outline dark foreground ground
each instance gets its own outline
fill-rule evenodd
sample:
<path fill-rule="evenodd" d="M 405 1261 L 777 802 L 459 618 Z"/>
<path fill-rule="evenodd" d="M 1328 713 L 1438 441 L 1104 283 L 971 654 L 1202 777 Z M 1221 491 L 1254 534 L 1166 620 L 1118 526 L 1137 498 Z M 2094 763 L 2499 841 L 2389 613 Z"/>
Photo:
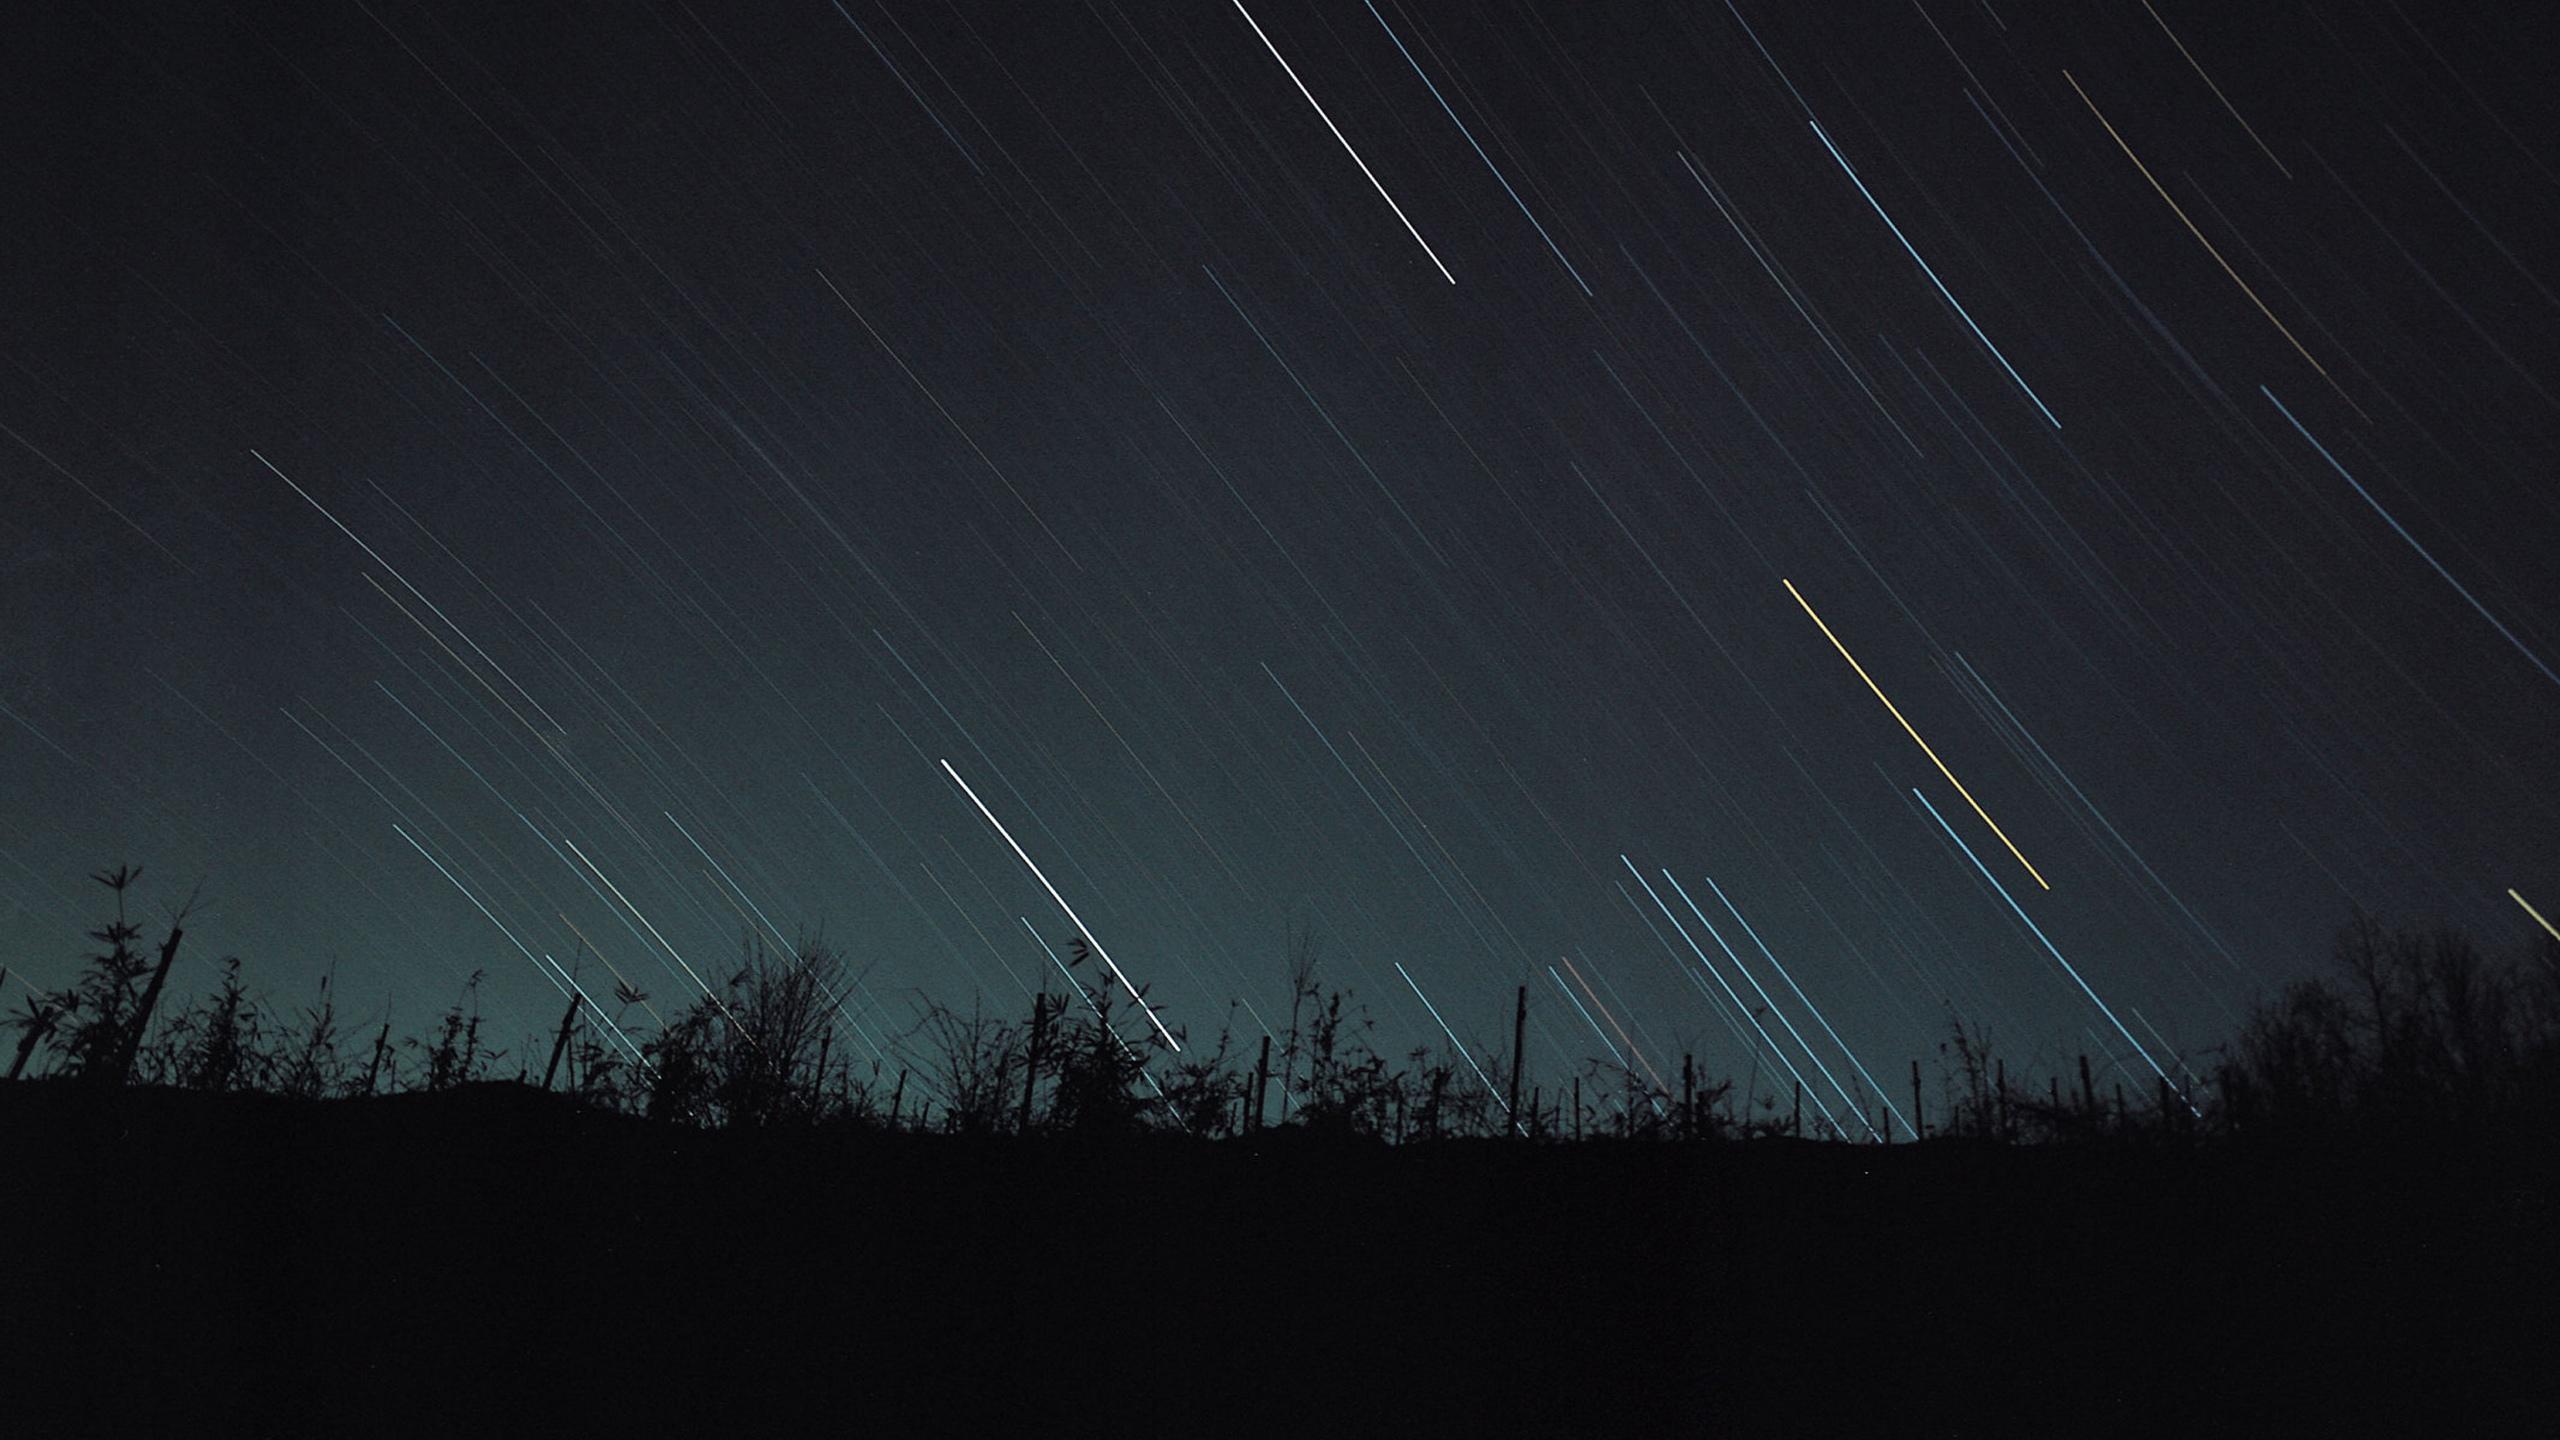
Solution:
<path fill-rule="evenodd" d="M 1343 1148 L 1285 1133 L 1227 1145 L 970 1142 L 929 1137 L 702 1134 L 579 1112 L 514 1086 L 324 1105 L 144 1092 L 102 1097 L 35 1083 L 0 1088 L 0 1434 L 767 1433 L 1007 1435 L 2560 1434 L 2560 1222 L 2554 1146 L 2146 1152 L 1818 1145 Z"/>

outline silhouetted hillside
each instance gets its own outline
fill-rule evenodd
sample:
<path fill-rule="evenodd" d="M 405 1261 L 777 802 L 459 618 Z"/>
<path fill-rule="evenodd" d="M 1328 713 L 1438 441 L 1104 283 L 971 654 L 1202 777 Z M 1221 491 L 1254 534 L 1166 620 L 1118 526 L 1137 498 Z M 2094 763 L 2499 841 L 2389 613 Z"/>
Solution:
<path fill-rule="evenodd" d="M 238 1424 L 275 1433 L 452 1433 L 459 1425 L 682 1428 L 945 1433 L 1831 1433 L 1852 1419 L 1911 1434 L 2407 1430 L 2530 1434 L 2553 1402 L 2555 1167 L 2549 1146 L 2013 1147 L 1952 1141 L 1912 1146 L 1439 1143 L 1391 1147 L 1278 1131 L 1219 1143 L 1160 1136 L 966 1139 L 854 1128 L 700 1131 L 599 1112 L 513 1083 L 327 1103 L 43 1083 L 0 1086 L 9 1426 L 13 1433 L 182 1433 Z"/>

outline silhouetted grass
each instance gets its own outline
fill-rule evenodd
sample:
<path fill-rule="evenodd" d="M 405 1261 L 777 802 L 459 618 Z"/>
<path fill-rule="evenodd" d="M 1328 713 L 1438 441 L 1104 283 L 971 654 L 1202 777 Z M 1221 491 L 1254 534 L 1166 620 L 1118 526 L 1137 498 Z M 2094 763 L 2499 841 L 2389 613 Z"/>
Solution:
<path fill-rule="evenodd" d="M 828 945 L 746 946 L 715 994 L 664 1009 L 628 984 L 564 1009 L 568 1040 L 536 1035 L 509 1082 L 471 980 L 419 1037 L 368 1020 L 346 1040 L 333 984 L 287 1012 L 264 1003 L 227 959 L 143 1019 L 151 969 L 116 873 L 118 909 L 75 982 L 12 1015 L 32 1079 L 0 1086 L 0 1220 L 26 1255 L 0 1290 L 0 1355 L 31 1382 L 0 1386 L 8 1433 L 194 1432 L 226 1413 L 287 1433 L 523 1428 L 534 1421 L 492 1397 L 528 1385 L 572 1406 L 568 1426 L 720 1427 L 810 1404 L 889 1433 L 1009 1433 L 1115 1403 L 1177 1433 L 1872 1433 L 2188 1431 L 2526 1433 L 2551 1411 L 2547 1346 L 2560 1336 L 2560 1147 L 2552 1142 L 2556 946 L 2492 961 L 2453 938 L 2349 926 L 2332 976 L 2281 992 L 2192 1081 L 2143 1093 L 2104 1065 L 2014 1074 L 1978 1031 L 1951 1024 L 1919 1145 L 1815 1140 L 1792 1094 L 1611 1062 L 1524 1081 L 1517 1125 L 1501 1111 L 1508 1056 L 1487 1075 L 1431 1047 L 1386 1058 L 1355 995 L 1324 984 L 1311 939 L 1293 942 L 1286 1030 L 1164 1046 L 1154 1022 L 1070 939 L 1063 977 L 1018 1017 L 927 1005 L 902 1025 Z"/>

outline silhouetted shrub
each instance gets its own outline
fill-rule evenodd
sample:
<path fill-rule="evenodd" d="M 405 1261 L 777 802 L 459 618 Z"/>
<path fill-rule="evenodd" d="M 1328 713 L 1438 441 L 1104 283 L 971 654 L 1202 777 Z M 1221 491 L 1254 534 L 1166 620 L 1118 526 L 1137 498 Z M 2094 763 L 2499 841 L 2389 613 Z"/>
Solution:
<path fill-rule="evenodd" d="M 823 942 L 805 941 L 792 953 L 776 952 L 751 936 L 741 964 L 716 994 L 705 994 L 659 1029 L 658 1035 L 641 1047 L 645 1073 L 645 1111 L 651 1118 L 734 1127 L 751 1127 L 817 1119 L 821 1110 L 821 1056 L 829 1045 L 832 1025 L 852 984 L 837 957 Z"/>
<path fill-rule="evenodd" d="M 1182 1121 L 1161 1099 L 1161 1090 L 1148 1069 L 1147 1054 L 1164 1047 L 1141 989 L 1133 1006 L 1146 1026 L 1134 1041 L 1121 1033 L 1124 1022 L 1117 981 L 1107 976 L 1085 937 L 1077 936 L 1069 941 L 1068 972 L 1084 999 L 1082 1014 L 1071 1010 L 1060 1017 L 1051 1125 L 1065 1133 L 1085 1135 L 1130 1132 L 1143 1128 L 1150 1107 L 1156 1107 L 1167 1125 L 1179 1129 Z"/>
<path fill-rule="evenodd" d="M 141 1002 L 150 965 L 149 957 L 134 947 L 142 931 L 126 917 L 127 891 L 141 872 L 128 866 L 92 876 L 115 894 L 116 918 L 88 935 L 106 948 L 86 956 L 87 968 L 60 1000 L 53 1028 L 58 1059 L 53 1073 L 80 1078 L 120 1081 L 122 1061 L 141 1021 Z"/>
<path fill-rule="evenodd" d="M 215 991 L 171 1017 L 147 1051 L 138 1076 L 145 1081 L 214 1093 L 279 1090 L 286 1075 L 276 1051 L 283 1039 L 261 1007 L 240 982 L 240 961 L 234 957 L 222 961 L 222 978 Z M 304 1049 L 316 1038 L 306 1033 Z"/>
<path fill-rule="evenodd" d="M 412 1038 L 403 1042 L 406 1047 L 423 1052 L 423 1088 L 434 1093 L 486 1078 L 488 1063 L 502 1057 L 504 1052 L 485 1047 L 480 1040 L 481 1022 L 477 993 L 485 972 L 475 970 L 468 978 L 462 998 L 441 1017 L 437 1036 L 430 1042 Z"/>

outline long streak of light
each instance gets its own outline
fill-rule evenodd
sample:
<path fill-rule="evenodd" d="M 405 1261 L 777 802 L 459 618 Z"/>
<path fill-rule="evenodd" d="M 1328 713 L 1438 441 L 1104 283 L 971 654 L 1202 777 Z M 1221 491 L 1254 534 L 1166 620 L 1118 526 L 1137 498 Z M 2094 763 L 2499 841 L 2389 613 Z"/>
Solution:
<path fill-rule="evenodd" d="M 1260 326 L 1243 308 L 1213 269 L 1204 264 L 1201 268 L 1221 294 L 1255 334 L 1257 339 L 1298 389 L 1378 490 L 1432 557 L 1444 565 L 1448 563 L 1446 556 L 1435 542 L 1427 535 L 1368 460 L 1365 455 L 1335 420 L 1280 352 Z"/>
<path fill-rule="evenodd" d="M 1455 279 L 1360 156 L 1269 38 L 1239 0 L 1232 0 L 1236 7 L 1316 112 L 1414 239 L 1449 283 L 1455 285 Z"/>
<path fill-rule="evenodd" d="M 520 724 L 539 739 L 548 739 L 473 666 L 456 652 L 437 634 L 368 573 L 359 572 L 360 576 L 456 663 L 457 667 L 479 684 Z"/>
<path fill-rule="evenodd" d="M 1775 1057 L 1799 1086 L 1809 1090 L 1800 1072 L 1759 1020 L 1757 1011 L 1743 1000 L 1676 918 L 1674 913 L 1651 884 L 1622 853 L 1621 861 L 1635 877 L 1680 936 L 1732 1001 L 1737 1012 L 1741 1013 L 1759 1035 L 1769 1053 Z M 1836 1131 L 1845 1138 L 1846 1134 L 1818 1092 L 1814 1090 L 1813 1095 L 1817 1108 Z M 1759 1063 L 1756 1051 L 1753 1064 Z"/>
<path fill-rule="evenodd" d="M 547 979 L 551 979 L 555 989 L 566 990 L 537 956 L 517 937 L 513 930 L 497 917 L 449 868 L 404 828 L 396 823 L 393 828 L 459 890 Z"/>
<path fill-rule="evenodd" d="M 568 969 L 546 951 L 541 957 L 549 972 L 556 973 L 578 997 L 583 1009 L 592 1013 L 642 1068 L 646 1072 L 654 1073 L 655 1069 L 640 1046 L 631 1039 Z"/>
<path fill-rule="evenodd" d="M 2229 99 L 2148 0 L 2143 0 L 2144 8 L 2173 43 L 2201 80 L 2205 83 L 2225 109 L 2280 172 L 2290 181 L 2292 174 L 2235 107 Z"/>
<path fill-rule="evenodd" d="M 961 788 L 981 814 L 999 833 L 1085 938 L 1168 1046 L 1178 1054 L 1183 1050 L 1130 981 L 1045 874 L 946 759 L 937 762 Z"/>
<path fill-rule="evenodd" d="M 2202 1087 L 2203 1081 L 2185 1061 L 2176 1048 L 2138 1008 L 2129 1006 L 2128 1010 L 2164 1052 L 2170 1054 L 2172 1062 L 2179 1065 L 2182 1073 L 2186 1075 L 2190 1093 Z"/>
<path fill-rule="evenodd" d="M 2560 930 L 2535 907 L 2523 898 L 2514 888 L 2509 888 L 2506 892 L 2531 918 L 2556 940 L 2560 940 Z"/>
<path fill-rule="evenodd" d="M 2380 503 L 2294 415 L 2263 383 L 2259 390 L 2356 492 L 2444 580 L 2513 647 L 2548 679 L 2560 686 L 2560 676 L 2490 611 L 2465 587 L 2404 527 Z"/>
<path fill-rule="evenodd" d="M 1435 1007 L 1400 962 L 1392 962 L 1398 973 L 1424 1004 L 1453 1046 L 1474 1072 L 1487 1093 L 1508 1115 L 1511 1109 Z"/>
<path fill-rule="evenodd" d="M 2065 69 L 2064 77 L 2127 157 L 2190 233 L 2197 240 L 2301 358 L 2334 387 L 2337 383 L 2237 272 L 2162 186 L 2071 74 Z"/>
<path fill-rule="evenodd" d="M 439 607 L 394 566 L 310 494 L 256 450 L 248 452 L 286 484 L 387 571 L 459 637 L 551 724 L 558 735 L 566 735 L 566 729 L 510 674 Z"/>
<path fill-rule="evenodd" d="M 1581 1000 L 1556 972 L 1553 966 L 1548 966 L 1548 970 L 1552 979 L 1574 1004 L 1583 1017 L 1601 1037 L 1618 1063 L 1620 1070 L 1631 1076 L 1633 1072 L 1625 1056 L 1592 1019 L 1590 1010 L 1583 1006 Z M 1649 1092 L 1646 1097 L 1651 1107 L 1657 1115 L 1665 1114 L 1661 1098 Z M 1667 1094 L 1668 1087 L 1659 1075 L 1653 1076 L 1655 1090 Z M 1596 993 L 1592 998 L 1597 1003 Z M 1566 959 L 1560 955 L 1559 960 Z M 1565 961 L 1569 966 L 1571 961 Z M 1648 1064 L 1647 1069 L 1652 1069 Z"/>
<path fill-rule="evenodd" d="M 1265 662 L 1262 669 L 1305 722 L 1359 790 L 1440 891 L 1460 919 L 1488 949 L 1494 948 L 1493 938 L 1485 933 L 1472 912 L 1459 902 L 1437 870 L 1414 844 L 1377 796 L 1348 764 L 1347 760 Z"/>
<path fill-rule="evenodd" d="M 1604 1044 L 1622 1069 L 1630 1068 L 1625 1056 L 1593 1017 L 1581 1000 L 1565 982 L 1552 966 L 1548 966 L 1551 979 L 1563 992 Z"/>
<path fill-rule="evenodd" d="M 1240 892 L 1250 888 L 1181 802 L 1162 781 L 1077 678 L 1019 614 L 1014 611 L 1013 618 L 1111 734 L 1122 749 L 1184 823 L 1204 849 L 1236 885 Z"/>
<path fill-rule="evenodd" d="M 1363 1 L 1431 92 L 1471 146 L 1539 234 L 1541 238 L 1587 296 L 1592 296 L 1593 292 L 1578 270 L 1564 254 L 1465 124 L 1371 0 Z"/>
<path fill-rule="evenodd" d="M 194 567 L 82 479 L 6 424 L 0 424 L 0 435 L 4 435 L 35 456 L 78 488 L 93 501 L 183 569 L 193 573 Z"/>
<path fill-rule="evenodd" d="M 735 1027 L 735 1018 L 713 988 L 708 985 L 658 929 L 624 894 L 565 832 L 558 838 L 612 894 L 617 902 L 650 933 L 703 992 Z"/>
<path fill-rule="evenodd" d="M 1905 249 L 1976 336 L 2055 429 L 2061 429 L 2059 421 L 1956 299 L 1864 184 L 1854 169 L 1817 122 L 1809 122 L 1817 135 Z"/>
<path fill-rule="evenodd" d="M 1093 1012 L 1097 1020 L 1107 1021 L 1107 1017 L 1090 990 L 1081 983 L 1045 939 L 1041 937 L 1026 917 L 1018 916 L 1018 920 L 1048 955 L 1077 994 Z M 1181 1128 L 1187 1131 L 1192 1128 L 1173 1104 L 1154 1074 L 1128 1042 L 1106 1023 L 1105 1030 L 1119 1047 L 1123 1055 L 1138 1063 L 1140 1073 L 1154 1090 L 1167 1111 Z"/>
<path fill-rule="evenodd" d="M 1667 1087 L 1663 1077 L 1632 1037 L 1625 1026 L 1621 1024 L 1569 957 L 1558 957 L 1612 1029 L 1616 1030 L 1620 1039 L 1652 1078 L 1657 1087 Z"/>
<path fill-rule="evenodd" d="M 917 389 L 1030 517 L 1042 532 L 1078 572 L 1086 570 L 1083 563 L 1040 515 L 1028 498 L 924 382 L 823 271 L 814 272 Z"/>
<path fill-rule="evenodd" d="M 2075 983 L 2162 1080 L 2169 1078 L 2157 1061 L 2046 936 L 2042 930 L 1991 873 L 1916 787 L 1912 792 L 1981 874 L 1994 888 L 2022 922 Z"/>
<path fill-rule="evenodd" d="M 834 6 L 899 82 L 973 169 L 983 176 L 984 168 L 888 55 L 840 2 Z"/>
<path fill-rule="evenodd" d="M 1789 580 L 1782 578 L 1781 582 L 1897 721 L 1969 805 L 2044 890 L 2052 888 L 2006 835 L 1913 727 Z"/>
<path fill-rule="evenodd" d="M 666 819 L 678 829 L 703 858 L 720 876 L 754 914 L 767 933 L 771 934 L 784 956 L 800 957 L 802 948 L 789 941 L 723 865 L 704 848 L 687 827 L 670 812 L 662 811 Z"/>
<path fill-rule="evenodd" d="M 602 950 L 563 912 L 554 912 L 559 920 L 579 941 L 586 953 L 594 955 L 615 979 L 617 986 L 639 997 L 637 1002 L 663 1030 L 665 1023 L 664 1018 L 650 1002 L 645 993 L 634 987 Z"/>
<path fill-rule="evenodd" d="M 1715 940 L 1739 973 L 1752 985 L 1770 1013 L 1780 1020 L 1782 1026 L 1842 1101 L 1843 1107 L 1858 1118 L 1873 1138 L 1882 1139 L 1867 1120 L 1860 1105 L 1850 1097 L 1845 1088 L 1786 1015 L 1784 1011 L 1743 963 L 1738 954 L 1707 919 L 1686 890 L 1666 868 L 1662 872 L 1667 883 L 1671 884 L 1700 923 Z M 1840 1129 L 1835 1119 L 1834 1128 Z"/>
<path fill-rule="evenodd" d="M 1912 1122 L 1899 1112 L 1886 1088 L 1880 1085 L 1815 1004 L 1804 992 L 1746 919 L 1711 877 L 1706 877 L 1711 890 L 1744 930 L 1755 946 L 1778 972 L 1791 990 L 1882 1101 L 1888 1110 L 1916 1140 L 1921 1137 Z"/>
<path fill-rule="evenodd" d="M 1702 169 L 1693 163 L 1684 151 L 1676 156 L 1699 186 L 1787 300 L 1863 394 L 1918 456 L 1925 452 L 1885 407 L 1861 374 L 1840 349 L 1828 329 L 1808 309 L 1790 280 L 1781 273 L 1733 208 L 1726 205 Z"/>
<path fill-rule="evenodd" d="M 1969 676 L 2034 751 L 2143 872 L 2238 975 L 2244 973 L 2238 961 L 2201 918 L 2197 916 L 2130 843 L 2025 726 L 1961 652 L 1951 652 Z"/>

